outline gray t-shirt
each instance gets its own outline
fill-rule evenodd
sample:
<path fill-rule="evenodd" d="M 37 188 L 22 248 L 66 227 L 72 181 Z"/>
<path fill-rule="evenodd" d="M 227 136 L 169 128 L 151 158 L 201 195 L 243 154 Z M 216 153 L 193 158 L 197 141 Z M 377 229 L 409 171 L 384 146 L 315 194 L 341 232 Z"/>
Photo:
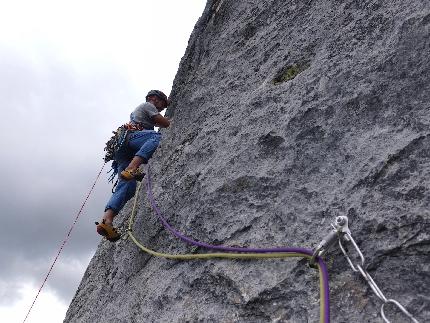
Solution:
<path fill-rule="evenodd" d="M 150 130 L 154 130 L 154 126 L 155 124 L 153 120 L 153 117 L 159 114 L 159 112 L 155 106 L 151 103 L 150 102 L 146 102 L 141 104 L 131 113 L 130 117 L 130 121 L 133 123 L 137 123 L 142 125 L 145 129 Z"/>

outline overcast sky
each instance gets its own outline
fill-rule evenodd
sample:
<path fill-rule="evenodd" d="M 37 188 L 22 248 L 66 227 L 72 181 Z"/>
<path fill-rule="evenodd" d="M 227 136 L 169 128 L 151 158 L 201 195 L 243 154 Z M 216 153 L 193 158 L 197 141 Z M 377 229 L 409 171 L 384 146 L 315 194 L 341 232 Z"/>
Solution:
<path fill-rule="evenodd" d="M 18 0 L 0 0 L 0 126 L 1 170 L 0 199 L 2 227 L 0 238 L 0 317 L 2 322 L 22 322 L 50 266 L 102 164 L 104 144 L 117 126 L 127 121 L 131 111 L 142 102 L 148 90 L 159 89 L 169 93 L 181 58 L 185 51 L 189 37 L 206 4 L 206 0 L 135 0 L 110 1 L 82 0 L 67 1 L 55 0 L 22 1 Z M 61 322 L 83 274 L 100 240 L 95 231 L 94 221 L 100 219 L 111 189 L 105 171 L 97 185 L 27 322 Z"/>

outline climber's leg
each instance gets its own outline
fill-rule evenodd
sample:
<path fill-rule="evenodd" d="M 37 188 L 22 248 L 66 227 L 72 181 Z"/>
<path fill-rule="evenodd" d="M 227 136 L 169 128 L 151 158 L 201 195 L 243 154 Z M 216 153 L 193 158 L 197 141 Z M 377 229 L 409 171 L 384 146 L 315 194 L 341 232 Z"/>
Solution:
<path fill-rule="evenodd" d="M 128 139 L 129 140 L 128 145 L 132 150 L 136 151 L 135 155 L 125 170 L 121 172 L 121 177 L 126 180 L 139 179 L 143 178 L 143 173 L 139 169 L 140 164 L 146 164 L 153 154 L 157 148 L 159 144 L 161 138 L 161 134 L 155 131 L 149 130 L 145 130 L 143 131 L 137 131 L 132 133 Z"/>

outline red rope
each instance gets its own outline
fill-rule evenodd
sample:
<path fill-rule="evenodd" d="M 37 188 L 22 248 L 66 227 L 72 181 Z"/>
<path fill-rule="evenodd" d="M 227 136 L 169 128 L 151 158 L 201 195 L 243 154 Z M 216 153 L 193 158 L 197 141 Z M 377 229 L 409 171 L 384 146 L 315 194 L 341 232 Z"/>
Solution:
<path fill-rule="evenodd" d="M 80 209 L 77 214 L 75 219 L 69 230 L 67 235 L 62 244 L 44 280 L 36 295 L 30 308 L 28 311 L 23 323 L 26 321 L 39 295 L 49 277 L 52 270 L 63 249 L 69 238 L 73 229 L 77 222 L 87 201 L 89 198 L 99 178 L 104 168 L 105 164 L 104 163 L 94 182 Z"/>

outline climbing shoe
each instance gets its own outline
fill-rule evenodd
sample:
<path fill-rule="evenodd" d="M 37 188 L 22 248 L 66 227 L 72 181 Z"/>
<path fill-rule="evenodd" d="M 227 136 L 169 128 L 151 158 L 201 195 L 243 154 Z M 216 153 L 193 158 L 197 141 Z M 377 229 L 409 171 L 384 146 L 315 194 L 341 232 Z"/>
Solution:
<path fill-rule="evenodd" d="M 111 225 L 105 223 L 105 220 L 103 220 L 102 223 L 95 222 L 96 226 L 97 225 L 96 229 L 97 233 L 103 236 L 108 240 L 112 242 L 114 242 L 120 239 L 120 235 L 115 228 Z"/>
<path fill-rule="evenodd" d="M 138 168 L 134 170 L 130 169 L 126 169 L 121 172 L 121 178 L 127 181 L 135 179 L 135 180 L 140 181 L 144 178 L 145 174 Z"/>

